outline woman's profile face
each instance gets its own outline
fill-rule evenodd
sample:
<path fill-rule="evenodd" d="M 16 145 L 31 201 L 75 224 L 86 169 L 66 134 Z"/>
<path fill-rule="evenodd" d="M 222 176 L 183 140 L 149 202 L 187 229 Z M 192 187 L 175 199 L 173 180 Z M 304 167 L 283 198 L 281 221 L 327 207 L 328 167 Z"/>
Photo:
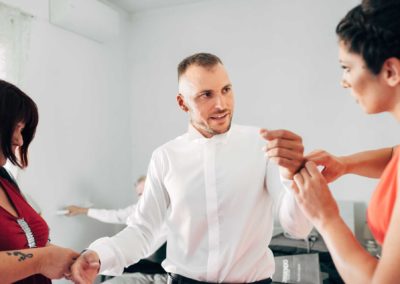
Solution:
<path fill-rule="evenodd" d="M 22 132 L 25 126 L 25 123 L 21 122 L 18 122 L 16 126 L 13 133 L 12 140 L 12 150 L 14 154 L 17 148 L 22 146 L 24 141 L 23 140 Z"/>
<path fill-rule="evenodd" d="M 22 132 L 25 126 L 25 123 L 21 122 L 18 122 L 16 126 L 13 133 L 11 141 L 11 146 L 13 153 L 16 153 L 17 148 L 22 146 L 23 144 L 23 139 Z M 5 165 L 7 160 L 0 148 L 0 166 L 4 166 Z"/>
<path fill-rule="evenodd" d="M 364 60 L 361 55 L 349 51 L 348 46 L 341 41 L 339 44 L 339 61 L 343 69 L 343 73 L 341 83 L 344 88 L 350 89 L 352 95 L 360 105 L 366 113 L 370 114 L 383 112 L 391 109 L 389 97 L 390 97 L 390 91 L 387 87 L 387 85 L 383 79 L 382 72 L 376 76 L 368 69 Z"/>

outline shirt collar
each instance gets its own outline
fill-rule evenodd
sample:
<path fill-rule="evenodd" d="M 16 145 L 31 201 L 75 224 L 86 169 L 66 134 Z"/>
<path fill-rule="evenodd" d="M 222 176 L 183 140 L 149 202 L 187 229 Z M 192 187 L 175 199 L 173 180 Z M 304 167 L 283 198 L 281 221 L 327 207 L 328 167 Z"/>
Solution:
<path fill-rule="evenodd" d="M 207 138 L 202 135 L 191 123 L 189 123 L 188 130 L 188 137 L 189 141 L 193 141 L 199 143 L 210 143 L 212 142 L 217 143 L 221 143 L 226 144 L 228 141 L 231 132 L 233 127 L 231 124 L 231 128 L 226 132 L 222 134 L 215 135 L 210 138 Z"/>

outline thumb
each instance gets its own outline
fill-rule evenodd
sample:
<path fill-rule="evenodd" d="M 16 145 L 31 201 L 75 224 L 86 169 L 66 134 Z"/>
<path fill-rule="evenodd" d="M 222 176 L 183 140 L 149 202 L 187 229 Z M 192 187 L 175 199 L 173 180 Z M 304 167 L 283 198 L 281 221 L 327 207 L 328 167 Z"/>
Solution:
<path fill-rule="evenodd" d="M 88 263 L 89 264 L 89 268 L 95 269 L 99 270 L 100 268 L 100 264 L 97 260 L 97 262 L 93 261 Z"/>
<path fill-rule="evenodd" d="M 85 252 L 83 255 L 84 259 L 89 267 L 90 268 L 94 268 L 99 269 L 100 267 L 100 260 L 95 252 Z"/>

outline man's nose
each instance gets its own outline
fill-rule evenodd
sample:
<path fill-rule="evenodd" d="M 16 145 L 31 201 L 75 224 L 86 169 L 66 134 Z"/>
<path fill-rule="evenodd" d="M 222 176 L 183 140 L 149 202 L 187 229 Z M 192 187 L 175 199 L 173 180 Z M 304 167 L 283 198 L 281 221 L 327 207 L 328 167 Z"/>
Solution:
<path fill-rule="evenodd" d="M 220 109 L 225 109 L 226 107 L 226 101 L 225 97 L 221 94 L 220 94 L 216 96 L 215 101 L 215 108 Z"/>

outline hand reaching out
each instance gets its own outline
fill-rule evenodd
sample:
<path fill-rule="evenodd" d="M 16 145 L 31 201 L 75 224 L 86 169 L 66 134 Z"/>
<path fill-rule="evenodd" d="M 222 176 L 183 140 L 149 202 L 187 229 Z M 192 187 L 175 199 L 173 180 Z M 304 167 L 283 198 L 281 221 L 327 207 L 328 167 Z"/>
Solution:
<path fill-rule="evenodd" d="M 65 248 L 54 245 L 49 245 L 43 248 L 42 247 L 43 252 L 42 256 L 38 264 L 38 273 L 43 275 L 51 279 L 58 279 L 62 278 L 70 273 L 70 267 L 80 254 L 70 249 Z"/>
<path fill-rule="evenodd" d="M 346 166 L 344 162 L 340 158 L 333 155 L 325 151 L 321 150 L 316 150 L 305 156 L 305 160 L 314 162 L 317 166 L 323 166 L 324 168 L 321 172 L 325 179 L 327 183 L 331 183 L 341 176 L 345 174 L 346 170 Z"/>
<path fill-rule="evenodd" d="M 81 207 L 73 205 L 69 205 L 71 206 L 68 206 L 64 209 L 68 210 L 67 216 L 75 216 L 85 214 L 87 214 L 88 210 L 88 208 Z"/>

